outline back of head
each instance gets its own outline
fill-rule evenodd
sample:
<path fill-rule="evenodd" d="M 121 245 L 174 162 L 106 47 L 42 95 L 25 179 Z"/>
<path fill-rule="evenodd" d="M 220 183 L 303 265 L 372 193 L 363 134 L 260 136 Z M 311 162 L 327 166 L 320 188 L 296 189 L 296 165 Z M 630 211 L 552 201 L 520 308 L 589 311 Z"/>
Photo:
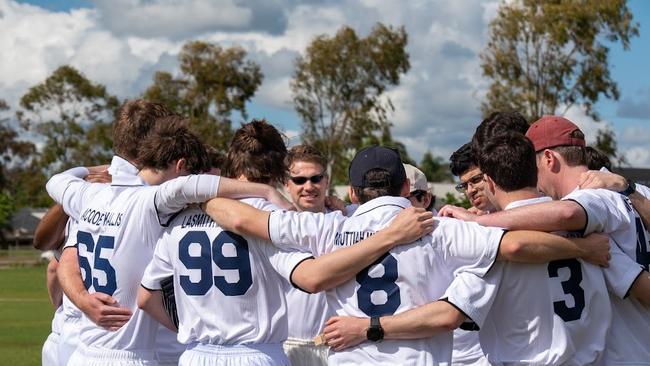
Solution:
<path fill-rule="evenodd" d="M 206 149 L 211 167 L 211 170 L 217 170 L 220 172 L 224 167 L 226 159 L 226 154 L 221 151 L 217 149 L 212 146 L 206 145 Z"/>
<path fill-rule="evenodd" d="M 296 162 L 307 162 L 317 164 L 323 168 L 327 168 L 327 161 L 324 155 L 316 148 L 311 145 L 307 144 L 303 144 L 292 147 L 288 152 L 286 158 L 286 163 L 287 167 L 289 167 Z"/>
<path fill-rule="evenodd" d="M 546 149 L 552 150 L 558 153 L 564 160 L 567 166 L 571 167 L 580 166 L 586 166 L 585 136 L 581 130 L 573 123 L 564 117 L 547 115 L 532 124 L 526 134 L 533 144 L 536 153 L 542 152 Z"/>
<path fill-rule="evenodd" d="M 587 167 L 591 170 L 599 170 L 603 167 L 611 171 L 611 162 L 608 156 L 596 149 L 590 146 L 586 146 L 585 150 L 586 154 L 586 161 Z"/>
<path fill-rule="evenodd" d="M 232 178 L 237 178 L 243 175 L 249 181 L 268 184 L 283 183 L 288 175 L 285 159 L 287 151 L 282 135 L 271 125 L 265 120 L 255 120 L 243 125 L 235 133 L 228 151 L 225 166 L 225 176 Z"/>
<path fill-rule="evenodd" d="M 499 188 L 506 192 L 514 191 L 526 188 L 535 188 L 537 185 L 537 171 L 535 151 L 530 140 L 520 133 L 511 131 L 493 136 L 484 142 L 478 156 L 478 161 L 481 171 L 492 179 Z"/>
<path fill-rule="evenodd" d="M 378 146 L 371 146 L 361 150 L 356 154 L 351 163 L 349 169 L 350 184 L 361 205 L 373 199 L 384 196 L 400 196 L 403 184 L 406 180 L 406 173 L 399 154 L 396 150 Z"/>
<path fill-rule="evenodd" d="M 521 134 L 525 134 L 529 127 L 528 121 L 518 112 L 493 112 L 479 124 L 472 139 L 472 148 L 478 152 L 483 144 L 494 135 L 501 134 L 509 131 L 513 132 L 517 132 Z"/>
<path fill-rule="evenodd" d="M 204 144 L 200 140 L 198 136 L 190 131 L 188 127 L 188 121 L 179 116 L 174 115 L 161 118 L 146 138 L 139 143 L 138 155 L 143 168 L 148 168 L 160 171 L 166 169 L 173 163 L 181 159 L 185 159 L 185 167 L 188 172 L 192 174 L 197 174 L 209 171 L 211 166 L 207 151 Z"/>
<path fill-rule="evenodd" d="M 138 158 L 138 147 L 142 141 L 146 138 L 153 129 L 158 119 L 172 115 L 172 114 L 166 107 L 161 104 L 149 102 L 141 99 L 137 99 L 128 101 L 121 107 L 118 118 L 114 126 L 113 137 L 113 150 L 115 154 L 137 164 Z"/>
<path fill-rule="evenodd" d="M 453 175 L 458 177 L 460 176 L 474 166 L 479 166 L 477 161 L 473 150 L 472 149 L 471 143 L 467 143 L 462 146 L 450 156 L 450 169 Z"/>

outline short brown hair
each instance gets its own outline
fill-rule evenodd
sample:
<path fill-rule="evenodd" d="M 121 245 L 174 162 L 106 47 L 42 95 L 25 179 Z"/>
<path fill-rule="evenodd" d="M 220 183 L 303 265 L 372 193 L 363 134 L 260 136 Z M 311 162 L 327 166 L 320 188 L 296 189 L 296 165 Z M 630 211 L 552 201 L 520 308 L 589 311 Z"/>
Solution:
<path fill-rule="evenodd" d="M 559 146 L 549 149 L 558 153 L 565 160 L 566 164 L 570 167 L 585 165 L 587 165 L 586 155 L 586 151 L 584 146 Z"/>
<path fill-rule="evenodd" d="M 390 174 L 388 171 L 381 169 L 371 169 L 364 175 L 364 179 L 369 185 L 365 187 L 361 187 L 351 186 L 360 203 L 363 204 L 373 199 L 384 196 L 400 196 L 402 185 L 391 185 L 391 179 Z"/>
<path fill-rule="evenodd" d="M 138 154 L 140 162 L 143 167 L 158 170 L 168 169 L 169 165 L 180 159 L 185 159 L 185 165 L 187 170 L 192 174 L 197 174 L 209 171 L 211 167 L 207 152 L 205 146 L 200 140 L 198 136 L 189 130 L 187 121 L 179 116 L 175 115 L 161 118 L 147 138 L 139 144 Z"/>
<path fill-rule="evenodd" d="M 325 157 L 318 149 L 311 145 L 307 144 L 301 144 L 293 147 L 288 151 L 286 159 L 285 159 L 287 167 L 291 167 L 292 164 L 299 161 L 313 163 L 318 164 L 325 169 L 327 168 L 327 161 Z"/>
<path fill-rule="evenodd" d="M 246 177 L 249 181 L 268 184 L 275 183 L 284 183 L 288 174 L 284 161 L 287 154 L 287 149 L 281 134 L 270 124 L 265 120 L 254 120 L 249 123 L 245 124 L 235 132 L 228 152 L 224 170 L 227 177 L 236 178 L 242 175 Z"/>
<path fill-rule="evenodd" d="M 141 143 L 148 135 L 153 128 L 157 119 L 173 115 L 166 107 L 161 104 L 149 102 L 141 99 L 128 101 L 121 107 L 118 118 L 114 126 L 113 133 L 113 153 L 133 162 L 138 163 L 138 147 Z"/>

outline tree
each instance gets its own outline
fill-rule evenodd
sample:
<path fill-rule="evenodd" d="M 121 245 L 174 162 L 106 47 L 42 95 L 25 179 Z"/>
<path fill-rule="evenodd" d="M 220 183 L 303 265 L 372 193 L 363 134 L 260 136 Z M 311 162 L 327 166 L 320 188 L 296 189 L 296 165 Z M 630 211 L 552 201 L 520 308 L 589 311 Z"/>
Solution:
<path fill-rule="evenodd" d="M 378 23 L 367 37 L 359 38 L 355 31 L 347 26 L 340 29 L 334 37 L 323 35 L 316 37 L 307 48 L 305 55 L 297 57 L 291 87 L 295 109 L 302 120 L 303 140 L 321 150 L 329 162 L 327 169 L 331 176 L 347 175 L 345 161 L 364 144 L 364 138 L 378 132 L 384 132 L 390 125 L 387 114 L 395 109 L 384 93 L 388 87 L 398 85 L 402 74 L 410 69 L 409 56 L 405 49 L 407 42 L 407 35 L 403 27 L 396 29 Z"/>
<path fill-rule="evenodd" d="M 7 175 L 12 165 L 19 165 L 19 160 L 24 160 L 34 153 L 34 145 L 28 141 L 23 141 L 18 139 L 18 134 L 15 129 L 10 126 L 10 118 L 6 116 L 0 116 L 0 191 L 4 190 L 7 186 Z M 9 111 L 9 107 L 5 101 L 0 98 L 0 112 L 5 112 Z"/>
<path fill-rule="evenodd" d="M 430 182 L 452 182 L 453 179 L 448 163 L 445 162 L 443 158 L 436 156 L 434 158 L 430 151 L 427 151 L 423 156 L 420 164 L 420 168 Z"/>
<path fill-rule="evenodd" d="M 632 15 L 625 0 L 569 0 L 565 1 L 551 0 L 518 0 L 511 2 L 502 2 L 496 17 L 491 23 L 488 45 L 481 55 L 483 74 L 492 80 L 485 99 L 481 106 L 484 115 L 496 110 L 504 111 L 515 110 L 523 114 L 529 121 L 537 119 L 545 114 L 564 114 L 572 105 L 580 105 L 592 117 L 598 121 L 598 115 L 593 106 L 601 96 L 618 100 L 619 93 L 616 83 L 610 76 L 608 59 L 609 49 L 603 42 L 620 42 L 625 50 L 629 49 L 630 39 L 638 34 L 638 24 L 634 23 Z"/>
<path fill-rule="evenodd" d="M 93 83 L 71 66 L 62 66 L 55 70 L 44 82 L 30 88 L 20 101 L 21 110 L 16 114 L 25 128 L 34 130 L 39 137 L 44 139 L 44 144 L 40 152 L 37 165 L 46 175 L 75 166 L 87 166 L 110 162 L 112 154 L 111 124 L 115 118 L 119 105 L 118 99 L 108 93 L 103 85 Z"/>
<path fill-rule="evenodd" d="M 176 78 L 167 72 L 156 72 L 152 85 L 145 91 L 144 98 L 151 101 L 162 103 L 177 113 L 190 118 L 191 122 L 207 143 L 219 149 L 225 149 L 232 136 L 231 114 L 236 111 L 246 120 L 246 104 L 254 95 L 262 81 L 263 77 L 258 64 L 246 59 L 246 51 L 240 47 L 224 48 L 218 45 L 199 41 L 185 43 L 179 55 L 181 75 Z"/>
<path fill-rule="evenodd" d="M 23 166 L 22 162 L 26 161 L 34 152 L 34 146 L 31 142 L 19 140 L 17 131 L 10 125 L 11 119 L 4 114 L 0 118 L 0 228 L 5 228 L 16 208 L 15 201 L 12 194 L 21 186 L 16 186 L 11 173 Z M 5 101 L 0 99 L 0 111 L 5 113 L 9 111 L 9 107 Z M 8 182 L 12 182 L 11 186 Z"/>
<path fill-rule="evenodd" d="M 607 156 L 610 160 L 613 166 L 620 166 L 628 164 L 627 160 L 624 154 L 618 152 L 617 144 L 615 138 L 615 133 L 611 129 L 608 128 L 604 129 L 599 129 L 596 137 L 596 141 L 593 147 L 601 152 Z"/>

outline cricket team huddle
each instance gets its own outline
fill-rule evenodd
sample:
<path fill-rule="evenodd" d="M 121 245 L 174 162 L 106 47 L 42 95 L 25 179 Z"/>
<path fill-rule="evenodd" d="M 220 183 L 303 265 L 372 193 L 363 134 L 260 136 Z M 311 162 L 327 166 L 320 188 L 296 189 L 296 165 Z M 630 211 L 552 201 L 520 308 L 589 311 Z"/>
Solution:
<path fill-rule="evenodd" d="M 425 175 L 415 167 L 402 163 L 398 150 L 374 145 L 358 151 L 349 165 L 349 204 L 329 195 L 328 161 L 315 147 L 304 144 L 287 149 L 282 135 L 266 120 L 254 120 L 236 129 L 226 155 L 203 143 L 184 117 L 173 114 L 164 105 L 133 99 L 123 105 L 113 127 L 114 155 L 109 165 L 73 168 L 52 176 L 45 187 L 56 204 L 44 215 L 33 239 L 36 248 L 60 250 L 48 267 L 47 286 L 55 311 L 51 333 L 42 348 L 42 365 L 257 365 L 650 365 L 650 215 L 650 188 L 610 172 L 607 158 L 586 146 L 584 133 L 572 122 L 561 116 L 544 116 L 531 125 L 517 112 L 496 112 L 480 122 L 472 139 L 450 156 L 450 170 L 461 181 L 455 188 L 468 196 L 471 209 L 446 205 L 437 212 Z"/>

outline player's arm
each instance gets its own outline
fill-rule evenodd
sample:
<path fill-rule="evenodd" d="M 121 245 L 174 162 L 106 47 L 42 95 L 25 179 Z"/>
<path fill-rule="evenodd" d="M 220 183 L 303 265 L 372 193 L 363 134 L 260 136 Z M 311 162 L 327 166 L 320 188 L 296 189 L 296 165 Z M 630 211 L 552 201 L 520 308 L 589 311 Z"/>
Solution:
<path fill-rule="evenodd" d="M 128 322 L 132 314 L 129 309 L 120 307 L 116 300 L 107 294 L 97 292 L 90 295 L 84 286 L 77 257 L 77 247 L 69 247 L 64 249 L 63 253 L 60 259 L 57 274 L 59 281 L 64 292 L 69 299 L 96 324 L 110 330 L 116 330 Z"/>
<path fill-rule="evenodd" d="M 202 206 L 203 210 L 216 222 L 225 230 L 230 231 L 243 236 L 251 236 L 266 241 L 270 241 L 269 228 L 269 223 L 270 211 L 263 211 L 241 202 L 230 199 L 220 198 L 213 198 L 206 202 Z"/>
<path fill-rule="evenodd" d="M 554 260 L 576 258 L 581 258 L 593 264 L 606 266 L 610 256 L 609 251 L 610 247 L 609 236 L 600 234 L 592 234 L 583 238 L 567 238 L 556 235 L 538 231 L 517 230 L 505 233 L 500 244 L 497 260 L 511 261 L 525 263 L 545 263 Z"/>
<path fill-rule="evenodd" d="M 439 300 L 418 307 L 396 315 L 380 317 L 380 323 L 384 331 L 384 339 L 416 339 L 430 337 L 442 333 L 452 331 L 460 326 L 466 318 L 464 314 L 451 304 L 443 300 Z M 367 340 L 367 331 L 370 325 L 370 319 L 344 316 L 335 316 L 328 320 L 324 329 L 323 336 L 327 344 L 336 352 L 359 344 Z"/>
<path fill-rule="evenodd" d="M 398 245 L 410 243 L 431 232 L 434 227 L 434 221 L 431 213 L 425 210 L 411 207 L 403 210 L 394 218 L 388 227 L 365 239 L 351 246 L 337 250 L 314 259 L 309 259 L 301 262 L 293 271 L 291 275 L 291 282 L 302 290 L 312 293 L 328 290 L 352 279 L 362 270 L 370 265 L 391 249 Z"/>
<path fill-rule="evenodd" d="M 68 215 L 63 211 L 63 206 L 59 204 L 55 204 L 49 209 L 40 221 L 35 231 L 34 236 L 33 244 L 35 248 L 43 251 L 50 250 L 56 250 L 63 244 L 65 237 L 65 229 L 68 219 Z"/>
<path fill-rule="evenodd" d="M 462 208 L 448 205 L 442 208 L 439 213 L 440 216 L 452 217 L 466 221 L 474 221 L 484 226 L 500 227 L 512 230 L 522 230 L 557 231 L 571 231 L 582 230 L 586 227 L 587 217 L 583 208 L 576 202 L 569 200 L 557 201 L 540 203 L 511 209 L 484 215 L 475 215 Z"/>
<path fill-rule="evenodd" d="M 57 277 L 57 272 L 58 262 L 55 258 L 51 258 L 48 264 L 46 272 L 46 286 L 48 291 L 48 295 L 51 303 L 55 309 L 62 305 L 62 298 L 63 292 L 60 284 Z"/>
<path fill-rule="evenodd" d="M 622 192 L 627 189 L 629 184 L 625 177 L 610 172 L 590 170 L 581 174 L 579 182 L 579 187 L 582 189 L 599 189 L 597 188 L 607 189 L 616 192 Z M 636 190 L 628 196 L 633 206 L 637 211 L 641 217 L 646 228 L 650 222 L 650 201 L 642 194 Z"/>
<path fill-rule="evenodd" d="M 164 214 L 168 214 L 177 212 L 186 207 L 187 204 L 204 202 L 214 197 L 219 197 L 235 199 L 250 197 L 259 197 L 264 198 L 282 208 L 293 208 L 293 205 L 289 202 L 274 188 L 268 185 L 259 183 L 247 182 L 205 174 L 193 175 L 175 178 L 160 185 L 156 196 L 156 207 L 159 213 Z"/>
<path fill-rule="evenodd" d="M 143 310 L 163 325 L 174 332 L 178 331 L 176 327 L 170 319 L 163 305 L 163 296 L 161 290 L 152 290 L 141 286 L 138 292 L 137 304 L 139 308 Z"/>
<path fill-rule="evenodd" d="M 642 271 L 634 282 L 630 290 L 630 295 L 638 300 L 646 306 L 650 308 L 650 273 L 647 271 Z"/>

